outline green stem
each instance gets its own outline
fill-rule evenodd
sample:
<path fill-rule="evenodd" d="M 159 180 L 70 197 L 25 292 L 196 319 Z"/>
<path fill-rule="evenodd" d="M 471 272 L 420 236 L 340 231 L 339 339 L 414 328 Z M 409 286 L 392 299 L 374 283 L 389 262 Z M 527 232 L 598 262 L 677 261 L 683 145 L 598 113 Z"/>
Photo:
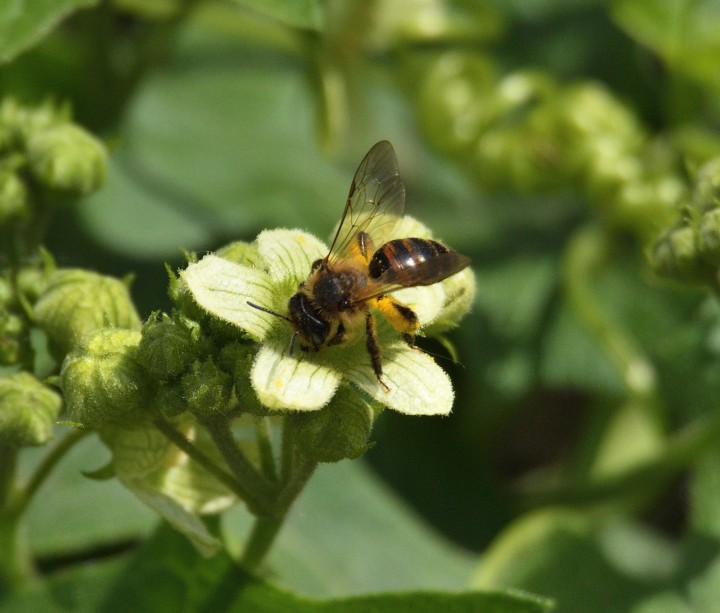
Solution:
<path fill-rule="evenodd" d="M 281 442 L 280 477 L 283 482 L 285 482 L 289 479 L 293 469 L 293 462 L 295 453 L 292 432 L 285 421 L 283 421 Z"/>
<path fill-rule="evenodd" d="M 526 493 L 520 504 L 523 508 L 534 508 L 551 505 L 582 504 L 591 504 L 602 503 L 614 498 L 651 492 L 694 463 L 707 451 L 715 447 L 720 436 L 720 412 L 705 418 L 699 419 L 681 429 L 669 439 L 662 454 L 618 475 L 596 480 L 584 480 L 579 483 L 572 483 L 557 487 Z"/>
<path fill-rule="evenodd" d="M 568 301 L 574 312 L 617 370 L 628 394 L 647 406 L 652 405 L 648 402 L 656 396 L 657 384 L 653 365 L 631 338 L 610 316 L 592 285 L 592 281 L 607 259 L 608 245 L 607 235 L 601 227 L 590 224 L 576 232 L 569 244 L 564 259 L 564 285 Z"/>
<path fill-rule="evenodd" d="M 173 427 L 166 419 L 160 417 L 154 420 L 154 425 L 161 431 L 163 435 L 202 467 L 209 473 L 247 504 L 248 508 L 257 513 L 255 500 L 251 492 L 243 484 L 239 482 L 230 474 L 216 464 L 212 459 L 199 449 L 180 432 Z"/>
<path fill-rule="evenodd" d="M 223 458 L 238 482 L 243 484 L 255 502 L 255 509 L 259 511 L 259 515 L 271 515 L 274 507 L 273 502 L 275 495 L 275 487 L 267 480 L 263 476 L 247 458 L 240 448 L 232 432 L 229 419 L 222 415 L 213 415 L 203 419 L 202 422 L 208 431 Z"/>
<path fill-rule="evenodd" d="M 274 517 L 257 517 L 254 524 L 245 546 L 240 562 L 247 570 L 252 571 L 256 569 L 262 561 L 270 549 L 276 538 L 285 520 L 285 515 Z"/>
<path fill-rule="evenodd" d="M 292 474 L 277 497 L 275 506 L 279 513 L 285 514 L 304 487 L 314 472 L 317 466 L 318 462 L 302 457 L 296 458 Z"/>
<path fill-rule="evenodd" d="M 292 437 L 286 428 L 283 432 L 283 448 L 284 466 L 288 472 L 283 472 L 285 479 L 284 484 L 274 501 L 274 517 L 258 517 L 249 536 L 240 561 L 247 569 L 252 570 L 256 569 L 262 561 L 274 542 L 284 522 L 290 507 L 304 487 L 316 468 L 317 462 L 309 460 L 299 456 L 292 443 Z"/>
<path fill-rule="evenodd" d="M 11 499 L 15 482 L 18 448 L 8 445 L 0 444 L 0 509 L 4 508 L 8 504 Z"/>
<path fill-rule="evenodd" d="M 269 418 L 263 417 L 258 417 L 254 420 L 262 472 L 271 481 L 276 482 L 278 478 L 277 469 L 271 439 L 270 429 L 268 423 Z"/>
<path fill-rule="evenodd" d="M 7 512 L 0 511 L 0 561 L 0 594 L 4 591 L 5 587 L 18 585 L 23 583 L 32 576 L 34 571 L 30 554 L 22 529 L 22 517 L 13 511 Z"/>
<path fill-rule="evenodd" d="M 14 512 L 20 515 L 24 513 L 34 497 L 36 493 L 57 464 L 73 446 L 91 432 L 84 430 L 72 430 L 63 437 L 47 454 L 36 468 L 25 487 L 20 493 L 13 507 Z"/>

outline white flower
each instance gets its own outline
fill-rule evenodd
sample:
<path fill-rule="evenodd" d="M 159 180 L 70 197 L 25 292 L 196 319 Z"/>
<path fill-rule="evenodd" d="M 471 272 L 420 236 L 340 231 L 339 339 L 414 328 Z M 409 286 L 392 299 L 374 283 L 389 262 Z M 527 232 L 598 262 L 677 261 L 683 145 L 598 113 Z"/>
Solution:
<path fill-rule="evenodd" d="M 260 345 L 250 372 L 251 383 L 261 403 L 272 410 L 315 411 L 329 403 L 343 380 L 347 380 L 384 406 L 409 415 L 447 415 L 451 411 L 454 395 L 450 379 L 428 354 L 409 346 L 378 312 L 376 319 L 385 387 L 376 378 L 364 341 L 322 348 L 317 352 L 296 351 L 290 356 L 289 347 L 293 331 L 288 321 L 250 306 L 250 302 L 282 314 L 287 313 L 288 300 L 310 273 L 312 262 L 327 255 L 328 247 L 312 235 L 299 230 L 277 229 L 262 232 L 253 244 L 238 243 L 224 250 L 224 257 L 211 254 L 186 268 L 180 275 L 196 303 L 209 314 L 239 327 Z M 392 295 L 414 310 L 423 329 L 442 331 L 455 324 L 470 307 L 474 293 L 474 277 L 469 268 L 446 280 L 430 286 L 405 288 Z M 404 217 L 393 228 L 394 236 L 430 237 L 428 229 L 412 218 Z M 377 238 L 389 241 L 392 236 Z"/>

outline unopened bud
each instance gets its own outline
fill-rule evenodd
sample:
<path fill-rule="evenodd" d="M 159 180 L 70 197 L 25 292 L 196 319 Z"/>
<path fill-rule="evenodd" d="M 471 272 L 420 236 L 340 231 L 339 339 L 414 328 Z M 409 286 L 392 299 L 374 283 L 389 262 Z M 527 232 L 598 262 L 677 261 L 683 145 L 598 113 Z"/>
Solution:
<path fill-rule="evenodd" d="M 86 337 L 64 361 L 61 374 L 61 380 L 69 419 L 90 428 L 96 428 L 108 425 L 132 427 L 149 416 L 149 384 L 142 366 L 136 360 L 137 347 L 141 338 L 140 332 L 114 328 L 106 328 L 95 332 Z"/>
<path fill-rule="evenodd" d="M 652 255 L 652 264 L 655 271 L 660 275 L 685 281 L 706 281 L 713 273 L 712 268 L 701 257 L 697 247 L 695 230 L 689 226 L 683 226 L 665 232 L 654 245 Z"/>
<path fill-rule="evenodd" d="M 37 179 L 48 188 L 73 195 L 87 195 L 97 190 L 103 183 L 106 171 L 107 151 L 103 144 L 80 127 L 70 123 L 64 123 L 29 134 L 27 145 L 30 168 Z"/>
<path fill-rule="evenodd" d="M 139 329 L 140 320 L 124 282 L 114 278 L 79 269 L 58 270 L 51 275 L 46 288 L 35 305 L 34 312 L 35 321 L 47 334 L 59 358 L 71 351 L 88 333 L 107 327 Z"/>
<path fill-rule="evenodd" d="M 193 362 L 198 356 L 200 348 L 199 344 L 200 330 L 198 324 L 179 315 L 174 317 L 163 315 L 161 319 L 147 322 L 142 328 L 142 339 L 138 351 L 138 359 L 152 377 L 162 380 L 168 380 L 180 376 Z"/>
<path fill-rule="evenodd" d="M 294 439 L 298 448 L 305 457 L 320 462 L 337 462 L 346 458 L 354 459 L 364 454 L 369 447 L 368 440 L 374 416 L 372 408 L 352 390 L 342 387 L 327 406 L 319 410 L 292 414 L 287 417 L 287 424 L 292 430 Z"/>
<path fill-rule="evenodd" d="M 183 395 L 191 412 L 198 416 L 220 413 L 226 414 L 232 410 L 230 404 L 232 397 L 232 377 L 220 369 L 210 358 L 202 362 L 196 361 L 188 372 L 182 378 L 181 383 Z"/>
<path fill-rule="evenodd" d="M 0 443 L 20 447 L 41 445 L 48 441 L 51 437 L 53 427 L 62 407 L 62 400 L 57 393 L 25 371 L 8 375 L 0 376 Z"/>
<path fill-rule="evenodd" d="M 0 365 L 13 365 L 19 363 L 29 350 L 29 342 L 25 322 L 22 318 L 8 311 L 4 308 L 0 306 Z"/>
<path fill-rule="evenodd" d="M 0 226 L 9 222 L 13 222 L 23 220 L 28 218 L 30 214 L 30 207 L 28 203 L 27 190 L 24 184 L 15 172 L 0 170 Z"/>

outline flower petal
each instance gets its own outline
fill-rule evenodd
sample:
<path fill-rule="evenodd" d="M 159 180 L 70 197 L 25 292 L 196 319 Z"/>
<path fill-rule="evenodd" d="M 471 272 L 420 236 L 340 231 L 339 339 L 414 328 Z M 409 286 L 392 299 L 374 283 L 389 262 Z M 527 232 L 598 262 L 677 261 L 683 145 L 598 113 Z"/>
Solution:
<path fill-rule="evenodd" d="M 294 229 L 264 230 L 257 238 L 258 251 L 264 262 L 273 281 L 280 282 L 290 281 L 294 285 L 298 284 L 306 279 L 310 273 L 313 262 L 327 255 L 328 247 L 317 238 L 303 231 Z"/>
<path fill-rule="evenodd" d="M 437 336 L 457 326 L 462 318 L 468 313 L 474 301 L 476 290 L 475 276 L 471 268 L 467 268 L 445 280 L 440 284 L 443 288 L 445 297 L 440 316 L 432 321 L 430 326 L 423 331 L 429 336 Z"/>
<path fill-rule="evenodd" d="M 418 318 L 421 327 L 433 322 L 440 314 L 446 301 L 444 287 L 442 283 L 438 283 L 428 286 L 421 286 L 405 288 L 394 293 L 393 296 L 405 305 L 412 309 Z"/>
<path fill-rule="evenodd" d="M 408 415 L 447 415 L 451 412 L 454 396 L 452 385 L 448 376 L 435 362 L 430 356 L 417 349 L 402 345 L 396 345 L 383 353 L 383 380 L 390 389 L 386 391 L 378 381 L 370 365 L 360 364 L 352 367 L 344 373 L 347 378 L 375 399 L 389 408 Z"/>
<path fill-rule="evenodd" d="M 279 343 L 266 343 L 259 351 L 251 370 L 251 383 L 261 403 L 271 409 L 308 410 L 317 410 L 329 402 L 333 396 L 341 380 L 341 374 L 330 367 L 316 363 L 310 359 L 301 359 L 289 356 L 287 345 Z"/>
<path fill-rule="evenodd" d="M 275 324 L 278 318 L 250 306 L 247 301 L 269 308 L 274 308 L 276 296 L 270 275 L 261 270 L 241 265 L 210 254 L 198 262 L 190 265 L 180 273 L 194 299 L 200 307 L 216 317 L 242 328 L 256 341 L 262 341 Z"/>

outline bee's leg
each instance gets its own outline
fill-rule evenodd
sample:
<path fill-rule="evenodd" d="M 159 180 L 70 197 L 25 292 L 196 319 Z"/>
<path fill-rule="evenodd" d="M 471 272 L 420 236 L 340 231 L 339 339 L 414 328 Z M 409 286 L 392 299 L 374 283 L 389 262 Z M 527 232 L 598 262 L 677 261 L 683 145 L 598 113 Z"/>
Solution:
<path fill-rule="evenodd" d="M 386 385 L 382 379 L 382 364 L 379 344 L 377 338 L 375 324 L 375 320 L 372 314 L 369 311 L 366 315 L 366 346 L 371 359 L 372 366 L 379 383 L 381 384 L 386 391 L 390 391 L 390 388 Z"/>
<path fill-rule="evenodd" d="M 344 339 L 345 335 L 345 328 L 343 324 L 339 322 L 336 332 L 326 343 L 329 346 L 336 345 L 342 343 Z"/>
<path fill-rule="evenodd" d="M 414 346 L 415 342 L 415 334 L 420 325 L 417 316 L 413 310 L 400 302 L 392 296 L 384 295 L 377 298 L 376 303 L 377 307 L 394 328 L 402 334 L 403 338 L 409 345 Z"/>

